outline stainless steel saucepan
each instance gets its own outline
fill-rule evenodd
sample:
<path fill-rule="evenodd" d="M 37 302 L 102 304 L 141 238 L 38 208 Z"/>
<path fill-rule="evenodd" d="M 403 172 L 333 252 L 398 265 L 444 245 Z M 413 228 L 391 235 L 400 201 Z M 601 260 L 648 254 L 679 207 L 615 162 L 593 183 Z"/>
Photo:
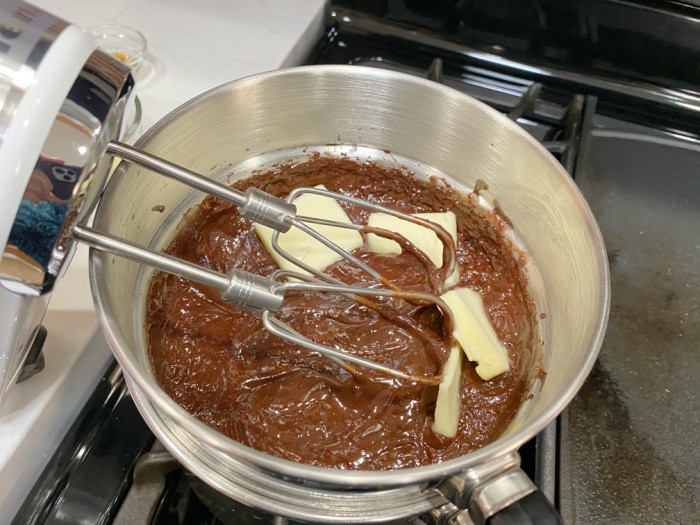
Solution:
<path fill-rule="evenodd" d="M 527 272 L 538 311 L 547 315 L 539 324 L 547 375 L 542 384 L 533 382 L 533 399 L 524 405 L 510 429 L 496 441 L 472 453 L 435 465 L 386 472 L 349 472 L 297 464 L 253 450 L 222 435 L 195 419 L 165 394 L 156 382 L 147 353 L 143 316 L 150 271 L 130 261 L 95 251 L 91 252 L 91 280 L 98 311 L 106 336 L 126 375 L 132 393 L 143 416 L 166 447 L 201 480 L 236 501 L 276 515 L 300 520 L 345 523 L 399 520 L 423 514 L 440 523 L 504 523 L 517 512 L 538 513 L 543 499 L 518 467 L 517 449 L 557 416 L 580 388 L 595 360 L 603 338 L 609 309 L 609 276 L 602 237 L 587 204 L 566 172 L 546 150 L 508 119 L 478 101 L 440 84 L 402 74 L 354 66 L 312 66 L 261 74 L 221 86 L 183 105 L 154 126 L 135 146 L 222 181 L 230 172 L 242 177 L 257 169 L 291 158 L 301 158 L 313 151 L 381 162 L 400 162 L 420 176 L 444 175 L 469 191 L 481 179 L 489 188 L 480 194 L 486 206 L 497 203 L 513 223 L 513 240 L 527 250 Z M 110 180 L 94 218 L 97 229 L 143 244 L 162 248 L 170 238 L 185 212 L 199 197 L 182 185 L 135 166 L 122 164 Z"/>

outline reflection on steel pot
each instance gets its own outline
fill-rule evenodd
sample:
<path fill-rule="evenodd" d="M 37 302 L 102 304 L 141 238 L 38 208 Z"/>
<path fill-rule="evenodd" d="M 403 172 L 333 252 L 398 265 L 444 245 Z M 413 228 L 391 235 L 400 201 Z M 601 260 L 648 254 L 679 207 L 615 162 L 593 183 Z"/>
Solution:
<path fill-rule="evenodd" d="M 609 279 L 604 245 L 591 212 L 565 171 L 539 144 L 503 116 L 479 102 L 450 88 L 403 74 L 354 66 L 311 66 L 262 74 L 227 84 L 202 95 L 169 114 L 140 140 L 137 146 L 205 175 L 220 177 L 232 172 L 244 176 L 253 170 L 303 153 L 303 148 L 365 159 L 387 160 L 386 150 L 419 175 L 441 173 L 469 190 L 481 179 L 489 186 L 480 194 L 486 204 L 497 202 L 514 225 L 514 238 L 528 253 L 527 273 L 538 310 L 548 313 L 540 326 L 547 376 L 542 385 L 533 385 L 533 399 L 525 403 L 510 429 L 496 441 L 472 453 L 439 464 L 393 471 L 343 471 L 302 465 L 264 454 L 227 438 L 194 418 L 163 392 L 156 382 L 149 361 L 143 324 L 146 292 L 151 272 L 130 261 L 94 251 L 91 255 L 91 278 L 101 322 L 143 416 L 167 448 L 198 477 L 228 497 L 274 514 L 304 520 L 342 523 L 383 521 L 430 514 L 438 522 L 482 522 L 497 514 L 503 524 L 507 522 L 506 508 L 514 502 L 525 512 L 541 507 L 543 499 L 518 467 L 517 448 L 545 427 L 568 403 L 584 381 L 597 356 L 606 325 L 609 306 Z M 186 187 L 138 167 L 121 165 L 108 185 L 96 214 L 95 227 L 141 244 L 162 247 L 176 229 L 181 216 L 198 198 Z M 328 146 L 339 143 L 359 147 Z"/>

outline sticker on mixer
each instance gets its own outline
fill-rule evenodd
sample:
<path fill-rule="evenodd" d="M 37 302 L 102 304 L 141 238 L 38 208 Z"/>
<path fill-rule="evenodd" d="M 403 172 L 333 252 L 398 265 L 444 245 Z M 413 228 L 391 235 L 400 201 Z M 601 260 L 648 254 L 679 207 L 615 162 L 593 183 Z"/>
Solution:
<path fill-rule="evenodd" d="M 3 264 L 11 262 L 15 269 L 26 277 L 41 272 L 42 277 L 67 213 L 70 207 L 68 203 L 79 178 L 80 168 L 68 165 L 59 159 L 41 155 L 27 185 L 9 237 Z"/>

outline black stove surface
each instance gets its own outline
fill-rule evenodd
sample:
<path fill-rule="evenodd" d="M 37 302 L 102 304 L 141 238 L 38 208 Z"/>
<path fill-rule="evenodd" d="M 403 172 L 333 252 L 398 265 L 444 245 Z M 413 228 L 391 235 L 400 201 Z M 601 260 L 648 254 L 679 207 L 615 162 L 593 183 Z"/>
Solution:
<path fill-rule="evenodd" d="M 425 36 L 431 36 L 475 50 L 494 54 L 509 60 L 526 63 L 533 67 L 553 68 L 580 72 L 587 76 L 617 76 L 631 81 L 650 82 L 669 88 L 698 92 L 697 72 L 688 67 L 687 57 L 700 55 L 700 40 L 697 36 L 697 20 L 700 16 L 700 7 L 685 1 L 645 0 L 612 1 L 608 0 L 446 0 L 334 0 L 333 7 L 365 13 L 393 25 L 414 29 Z"/>

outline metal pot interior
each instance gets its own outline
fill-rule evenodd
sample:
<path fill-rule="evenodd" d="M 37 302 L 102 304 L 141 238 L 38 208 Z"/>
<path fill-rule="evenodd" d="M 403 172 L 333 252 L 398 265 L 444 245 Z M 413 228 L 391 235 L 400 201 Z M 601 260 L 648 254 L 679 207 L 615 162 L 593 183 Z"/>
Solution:
<path fill-rule="evenodd" d="M 597 356 L 607 320 L 609 304 L 609 280 L 604 244 L 589 208 L 564 170 L 539 144 L 504 117 L 476 100 L 443 86 L 403 74 L 354 66 L 312 66 L 278 71 L 246 78 L 205 93 L 166 116 L 136 144 L 140 147 L 207 176 L 222 177 L 234 168 L 240 177 L 265 164 L 303 153 L 303 147 L 381 160 L 384 149 L 406 162 L 420 174 L 443 174 L 468 191 L 479 179 L 487 182 L 489 190 L 480 192 L 486 206 L 496 202 L 514 224 L 514 240 L 527 250 L 529 279 L 538 310 L 547 316 L 539 325 L 547 377 L 532 400 L 524 407 L 509 431 L 495 442 L 471 454 L 436 465 L 390 472 L 347 472 L 300 465 L 263 454 L 224 437 L 186 413 L 159 388 L 152 373 L 146 349 L 143 317 L 149 272 L 127 260 L 93 250 L 91 254 L 91 281 L 100 319 L 108 340 L 129 379 L 163 420 L 192 436 L 200 447 L 211 448 L 220 457 L 250 464 L 281 476 L 344 487 L 388 487 L 436 479 L 473 466 L 514 449 L 538 432 L 566 406 L 583 382 Z M 97 228 L 145 245 L 163 246 L 190 205 L 200 198 L 186 187 L 138 167 L 121 165 L 113 176 L 103 196 L 94 221 Z M 359 147 L 333 147 L 328 144 L 345 144 Z"/>

